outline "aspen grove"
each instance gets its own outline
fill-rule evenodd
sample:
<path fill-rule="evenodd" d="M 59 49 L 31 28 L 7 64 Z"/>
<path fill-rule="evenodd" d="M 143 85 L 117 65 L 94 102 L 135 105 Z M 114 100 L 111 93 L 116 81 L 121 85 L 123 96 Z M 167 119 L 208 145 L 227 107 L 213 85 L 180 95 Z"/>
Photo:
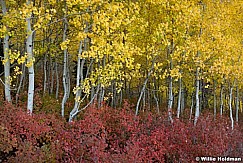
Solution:
<path fill-rule="evenodd" d="M 243 0 L 24 0 L 0 0 L 1 4 L 0 21 L 1 56 L 0 89 L 0 162 L 185 162 L 198 162 L 195 158 L 200 156 L 234 158 L 242 159 L 243 149 L 243 85 L 242 81 L 243 63 Z"/>

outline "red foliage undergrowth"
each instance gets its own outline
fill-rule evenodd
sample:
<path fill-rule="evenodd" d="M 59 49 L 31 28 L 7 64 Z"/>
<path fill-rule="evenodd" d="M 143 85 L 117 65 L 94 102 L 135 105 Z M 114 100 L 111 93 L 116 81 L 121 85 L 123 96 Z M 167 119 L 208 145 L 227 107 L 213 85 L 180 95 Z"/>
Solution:
<path fill-rule="evenodd" d="M 65 120 L 57 116 L 49 114 L 39 114 L 30 116 L 22 110 L 7 104 L 0 109 L 0 162 L 66 162 L 70 163 L 75 162 L 135 162 L 194 162 L 196 156 L 241 156 L 242 152 L 242 134 L 237 127 L 232 132 L 229 127 L 228 120 L 224 118 L 219 118 L 216 122 L 211 115 L 202 116 L 195 127 L 189 122 L 183 122 L 177 120 L 172 124 L 168 123 L 167 118 L 156 116 L 149 113 L 145 115 L 135 117 L 133 112 L 129 111 L 129 107 L 126 103 L 123 109 L 114 109 L 107 107 L 98 110 L 91 107 L 83 114 L 81 120 L 70 123 L 65 122 Z"/>

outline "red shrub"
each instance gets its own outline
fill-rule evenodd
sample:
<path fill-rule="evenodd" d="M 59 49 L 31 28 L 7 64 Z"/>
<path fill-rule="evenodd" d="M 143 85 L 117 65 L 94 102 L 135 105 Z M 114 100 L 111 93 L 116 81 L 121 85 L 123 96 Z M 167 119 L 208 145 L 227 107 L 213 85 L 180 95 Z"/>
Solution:
<path fill-rule="evenodd" d="M 195 162 L 195 157 L 200 156 L 240 156 L 242 153 L 242 134 L 237 125 L 233 132 L 229 127 L 229 120 L 219 116 L 215 122 L 212 115 L 201 116 L 196 127 L 189 122 L 185 122 L 175 119 L 173 124 L 168 123 L 167 118 L 155 116 L 149 113 L 135 117 L 133 112 L 129 111 L 130 106 L 126 104 L 123 109 L 113 109 L 105 106 L 99 110 L 93 107 L 89 108 L 82 116 L 81 120 L 66 124 L 65 120 L 57 116 L 46 114 L 29 115 L 23 111 L 8 104 L 6 104 L 0 111 L 0 161 L 11 162 Z"/>

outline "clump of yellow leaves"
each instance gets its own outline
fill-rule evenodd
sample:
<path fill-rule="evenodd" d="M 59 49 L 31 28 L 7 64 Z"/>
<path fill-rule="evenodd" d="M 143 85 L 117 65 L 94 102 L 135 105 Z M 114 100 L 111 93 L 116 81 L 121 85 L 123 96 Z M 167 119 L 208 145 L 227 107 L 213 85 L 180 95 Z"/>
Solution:
<path fill-rule="evenodd" d="M 60 44 L 62 50 L 66 50 L 67 49 L 70 42 L 70 41 L 71 40 L 67 39 Z"/>
<path fill-rule="evenodd" d="M 30 67 L 34 64 L 35 60 L 35 58 L 31 58 L 33 59 L 29 59 L 25 65 L 25 66 L 29 68 Z"/>

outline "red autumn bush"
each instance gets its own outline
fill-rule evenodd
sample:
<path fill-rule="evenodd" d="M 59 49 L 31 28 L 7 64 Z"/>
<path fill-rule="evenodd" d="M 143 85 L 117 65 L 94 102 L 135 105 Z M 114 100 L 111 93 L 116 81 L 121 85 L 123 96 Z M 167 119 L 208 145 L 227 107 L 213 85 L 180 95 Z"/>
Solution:
<path fill-rule="evenodd" d="M 232 132 L 229 126 L 229 119 L 222 117 L 217 117 L 216 121 L 211 114 L 201 116 L 196 127 L 191 122 L 185 122 L 175 119 L 173 124 L 170 124 L 165 117 L 156 116 L 149 113 L 135 117 L 128 104 L 125 105 L 123 109 L 113 109 L 105 106 L 99 110 L 94 107 L 89 108 L 81 115 L 81 119 L 70 123 L 65 122 L 65 120 L 52 114 L 37 114 L 29 115 L 25 112 L 6 103 L 0 110 L 0 158 L 1 162 L 195 162 L 195 157 L 200 156 L 241 156 L 242 152 L 242 134 L 237 126 Z"/>

